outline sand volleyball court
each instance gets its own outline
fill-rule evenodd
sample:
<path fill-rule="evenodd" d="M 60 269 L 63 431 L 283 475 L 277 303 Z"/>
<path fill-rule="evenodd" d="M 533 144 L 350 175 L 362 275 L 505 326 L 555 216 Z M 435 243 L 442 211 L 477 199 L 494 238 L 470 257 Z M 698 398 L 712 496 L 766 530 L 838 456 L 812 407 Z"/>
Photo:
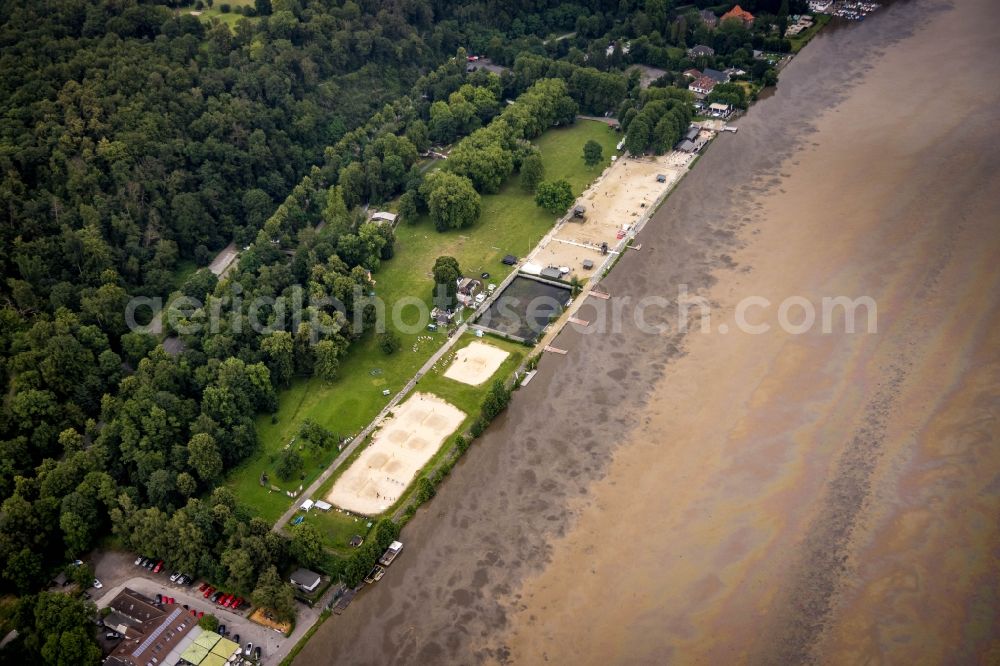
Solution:
<path fill-rule="evenodd" d="M 456 353 L 455 359 L 444 374 L 445 377 L 460 382 L 471 385 L 480 385 L 487 381 L 499 368 L 509 353 L 491 345 L 479 341 L 475 341 Z"/>
<path fill-rule="evenodd" d="M 569 267 L 571 276 L 590 277 L 591 271 L 582 267 L 583 260 L 590 260 L 599 267 L 604 259 L 600 249 L 602 242 L 613 248 L 622 240 L 618 233 L 627 233 L 644 215 L 652 210 L 660 196 L 672 187 L 685 173 L 694 155 L 674 151 L 661 156 L 637 158 L 625 156 L 615 162 L 577 199 L 576 204 L 584 207 L 585 213 L 583 219 L 571 217 L 559 227 L 547 243 L 536 248 L 528 257 L 528 261 L 539 266 Z M 664 176 L 664 181 L 660 182 L 657 176 Z"/>
<path fill-rule="evenodd" d="M 326 497 L 328 502 L 349 511 L 365 515 L 376 515 L 388 509 L 402 494 L 418 472 L 438 450 L 445 439 L 456 430 L 466 416 L 463 412 L 438 397 L 424 393 L 418 393 L 394 410 L 394 415 L 383 424 L 372 443 L 335 483 Z"/>

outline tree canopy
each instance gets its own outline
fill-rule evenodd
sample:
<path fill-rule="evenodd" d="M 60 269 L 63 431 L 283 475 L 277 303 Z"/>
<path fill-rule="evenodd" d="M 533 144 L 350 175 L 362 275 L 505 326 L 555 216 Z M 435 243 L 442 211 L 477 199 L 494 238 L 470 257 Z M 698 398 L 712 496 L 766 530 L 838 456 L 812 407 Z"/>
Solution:
<path fill-rule="evenodd" d="M 564 180 L 542 182 L 538 186 L 535 198 L 535 203 L 550 213 L 555 214 L 565 213 L 574 200 L 574 196 L 570 184 Z"/>
<path fill-rule="evenodd" d="M 467 227 L 479 220 L 481 212 L 481 199 L 469 178 L 446 171 L 436 171 L 426 178 L 423 186 L 429 212 L 437 230 L 442 231 Z"/>

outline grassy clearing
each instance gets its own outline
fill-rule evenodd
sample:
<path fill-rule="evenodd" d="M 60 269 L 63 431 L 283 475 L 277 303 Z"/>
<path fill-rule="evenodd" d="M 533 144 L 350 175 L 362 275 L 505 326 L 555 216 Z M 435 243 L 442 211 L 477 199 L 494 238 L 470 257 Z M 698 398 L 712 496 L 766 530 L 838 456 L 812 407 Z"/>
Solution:
<path fill-rule="evenodd" d="M 423 470 L 433 470 L 448 456 L 453 454 L 454 436 L 466 432 L 479 413 L 482 401 L 493 379 L 505 379 L 511 375 L 527 354 L 530 348 L 493 336 L 485 336 L 481 339 L 468 332 L 437 366 L 420 379 L 415 391 L 431 393 L 447 401 L 464 412 L 466 417 L 453 435 L 449 437 L 425 466 Z M 472 386 L 443 377 L 456 352 L 479 339 L 510 353 L 490 380 L 479 386 Z M 348 544 L 351 537 L 356 534 L 366 536 L 370 528 L 370 521 L 362 517 L 352 516 L 333 510 L 327 513 L 312 511 L 304 519 L 318 528 L 323 537 L 325 545 L 338 555 L 348 556 L 352 551 Z M 320 488 L 315 497 L 324 498 L 341 474 L 361 455 L 366 447 L 359 447 Z M 413 490 L 412 486 L 382 515 L 391 515 L 406 502 Z"/>
<path fill-rule="evenodd" d="M 18 598 L 13 595 L 5 595 L 0 598 L 0 637 L 6 636 L 14 627 L 14 617 L 18 603 Z"/>
<path fill-rule="evenodd" d="M 260 474 L 267 471 L 273 483 L 290 490 L 310 484 L 337 454 L 334 448 L 306 461 L 306 469 L 299 480 L 282 484 L 272 472 L 273 459 L 291 440 L 306 417 L 344 437 L 358 433 L 391 399 L 381 393 L 387 389 L 394 395 L 446 340 L 445 334 L 422 331 L 411 333 L 399 332 L 403 347 L 390 357 L 378 350 L 374 334 L 355 342 L 341 366 L 338 379 L 332 382 L 301 378 L 279 394 L 279 409 L 274 420 L 270 415 L 260 415 L 256 421 L 261 450 L 230 473 L 228 483 L 239 499 L 266 520 L 275 521 L 292 501 L 283 493 L 274 492 L 259 485 Z M 396 254 L 375 273 L 377 295 L 385 302 L 387 315 L 391 316 L 395 303 L 414 296 L 430 304 L 433 282 L 430 270 L 437 256 L 453 255 L 468 276 L 491 272 L 490 281 L 499 282 L 512 270 L 499 262 L 505 254 L 525 255 L 553 225 L 555 218 L 535 205 L 531 194 L 522 191 L 516 175 L 497 194 L 483 196 L 481 220 L 471 228 L 443 233 L 437 232 L 427 217 L 397 227 Z M 598 175 L 603 167 L 586 168 L 582 158 L 583 145 L 592 138 L 602 144 L 607 165 L 619 137 L 603 123 L 582 120 L 570 127 L 550 130 L 539 139 L 547 179 L 566 179 L 578 194 Z M 413 308 L 401 310 L 403 322 L 413 324 L 417 313 Z"/>
<path fill-rule="evenodd" d="M 254 20 L 258 17 L 248 17 L 234 11 L 223 13 L 220 8 L 224 4 L 228 4 L 232 10 L 238 7 L 254 7 L 255 3 L 254 0 L 226 0 L 223 2 L 219 0 L 215 0 L 212 7 L 205 6 L 203 10 L 192 10 L 188 12 L 201 11 L 198 17 L 204 21 L 209 22 L 213 19 L 218 19 L 232 28 L 241 19 Z"/>
<path fill-rule="evenodd" d="M 196 262 L 190 259 L 182 259 L 177 262 L 176 267 L 173 272 L 172 279 L 172 291 L 180 290 L 185 283 L 198 269 Z"/>

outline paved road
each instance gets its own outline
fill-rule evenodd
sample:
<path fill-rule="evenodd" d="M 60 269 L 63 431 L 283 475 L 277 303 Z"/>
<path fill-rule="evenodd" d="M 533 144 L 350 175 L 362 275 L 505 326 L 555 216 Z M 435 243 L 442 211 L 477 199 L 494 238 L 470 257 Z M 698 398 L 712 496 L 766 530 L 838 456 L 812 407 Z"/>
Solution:
<path fill-rule="evenodd" d="M 222 278 L 235 263 L 235 261 L 239 254 L 235 246 L 235 242 L 232 242 L 220 251 L 209 265 L 209 271 Z"/>
<path fill-rule="evenodd" d="M 233 241 L 217 254 L 208 267 L 210 271 L 221 278 L 236 264 L 236 260 L 239 254 Z M 162 319 L 163 315 L 162 308 L 152 319 L 145 329 L 146 332 L 155 335 L 160 335 L 163 331 Z"/>

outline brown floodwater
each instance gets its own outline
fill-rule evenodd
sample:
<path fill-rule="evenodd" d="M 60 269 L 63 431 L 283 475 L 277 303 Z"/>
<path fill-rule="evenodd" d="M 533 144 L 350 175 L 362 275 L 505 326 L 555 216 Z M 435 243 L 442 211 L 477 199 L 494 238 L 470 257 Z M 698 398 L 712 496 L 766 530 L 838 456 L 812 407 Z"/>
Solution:
<path fill-rule="evenodd" d="M 467 454 L 433 500 L 403 532 L 406 549 L 382 581 L 361 594 L 345 614 L 328 619 L 301 653 L 296 664 L 477 663 L 922 663 L 1000 664 L 1000 134 L 1000 14 L 990 0 L 895 2 L 863 22 L 823 33 L 783 71 L 779 88 L 742 118 L 738 135 L 721 135 L 641 233 L 642 249 L 625 257 L 603 284 L 624 305 L 618 330 L 566 330 L 555 343 L 570 354 L 544 356 L 537 376 Z M 659 335 L 642 331 L 633 317 L 636 299 L 656 294 L 674 302 L 680 285 L 709 304 L 703 332 L 676 333 L 678 307 L 670 303 L 646 310 L 645 321 L 672 327 Z M 877 332 L 869 333 L 863 307 L 850 335 L 841 309 L 821 327 L 823 297 L 869 297 L 877 306 Z M 781 330 L 781 303 L 793 303 L 787 318 L 797 325 L 808 303 L 816 309 L 818 323 L 803 333 Z M 739 305 L 759 297 L 746 319 L 771 329 L 753 335 L 739 326 Z M 580 316 L 597 318 L 596 300 Z"/>

